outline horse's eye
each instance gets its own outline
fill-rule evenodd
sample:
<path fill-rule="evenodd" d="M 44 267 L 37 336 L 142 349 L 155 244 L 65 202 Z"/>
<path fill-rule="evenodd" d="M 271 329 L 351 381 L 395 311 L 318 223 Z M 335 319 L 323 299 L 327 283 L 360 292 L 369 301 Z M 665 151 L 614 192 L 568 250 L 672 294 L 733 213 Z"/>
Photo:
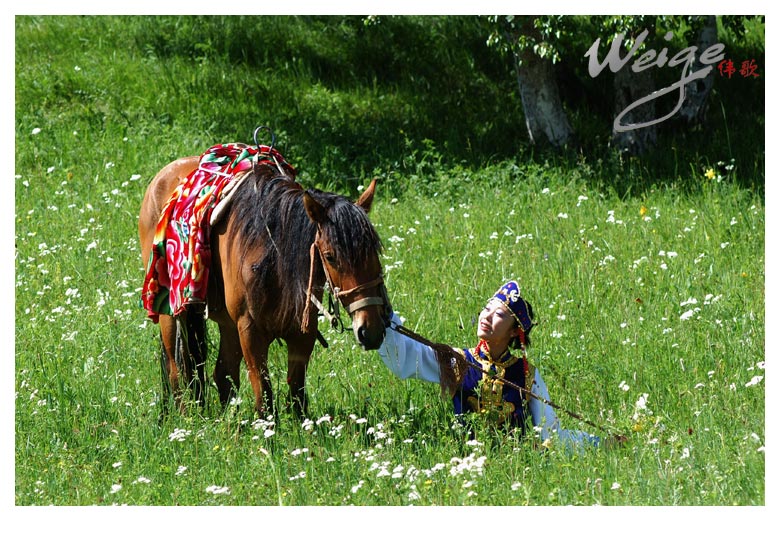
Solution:
<path fill-rule="evenodd" d="M 325 259 L 329 265 L 334 266 L 338 265 L 337 264 L 337 260 L 335 256 L 330 252 L 325 252 L 324 255 Z"/>

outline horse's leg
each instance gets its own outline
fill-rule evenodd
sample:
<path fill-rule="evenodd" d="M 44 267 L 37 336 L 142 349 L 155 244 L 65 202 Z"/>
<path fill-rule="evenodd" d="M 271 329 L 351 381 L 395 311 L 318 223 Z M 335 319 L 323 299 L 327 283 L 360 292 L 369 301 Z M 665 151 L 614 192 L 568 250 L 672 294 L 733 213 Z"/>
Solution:
<path fill-rule="evenodd" d="M 168 416 L 170 401 L 172 397 L 172 390 L 168 372 L 169 368 L 168 357 L 166 350 L 162 333 L 160 333 L 160 357 L 161 389 L 159 401 L 160 405 L 159 422 L 162 423 L 166 418 Z"/>
<path fill-rule="evenodd" d="M 234 326 L 220 325 L 220 336 L 219 351 L 214 372 L 214 381 L 218 389 L 220 401 L 224 408 L 236 394 L 240 386 L 240 366 L 242 357 L 242 353 L 238 331 Z"/>
<path fill-rule="evenodd" d="M 171 316 L 161 315 L 159 319 L 160 337 L 162 345 L 162 354 L 161 358 L 163 373 L 163 385 L 162 389 L 163 401 L 163 406 L 168 406 L 168 398 L 172 395 L 177 406 L 181 408 L 182 404 L 181 397 L 181 392 L 179 382 L 179 370 L 175 360 L 177 343 L 176 340 L 176 322 Z"/>
<path fill-rule="evenodd" d="M 299 416 L 303 416 L 307 415 L 308 403 L 305 387 L 305 383 L 307 368 L 314 345 L 315 341 L 315 337 L 302 336 L 298 338 L 291 338 L 287 340 L 288 356 L 288 369 L 287 380 L 289 388 L 289 398 L 293 411 Z"/>
<path fill-rule="evenodd" d="M 238 330 L 241 347 L 248 372 L 248 376 L 255 396 L 255 408 L 260 418 L 273 413 L 273 399 L 267 364 L 269 346 L 272 339 L 263 334 L 255 325 L 251 315 L 247 313 L 238 320 Z M 266 413 L 265 406 L 266 402 L 268 407 Z"/>

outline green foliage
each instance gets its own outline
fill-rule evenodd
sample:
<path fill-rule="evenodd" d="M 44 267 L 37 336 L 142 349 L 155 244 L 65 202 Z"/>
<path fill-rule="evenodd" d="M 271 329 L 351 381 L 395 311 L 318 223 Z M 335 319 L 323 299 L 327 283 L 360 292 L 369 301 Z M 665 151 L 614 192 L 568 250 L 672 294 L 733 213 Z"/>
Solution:
<path fill-rule="evenodd" d="M 765 172 L 741 158 L 738 148 L 760 137 L 732 126 L 732 152 L 721 146 L 690 159 L 683 150 L 659 158 L 672 172 L 657 174 L 655 163 L 607 154 L 542 155 L 515 143 L 510 126 L 518 117 L 487 74 L 501 63 L 454 46 L 484 40 L 480 18 L 274 18 L 18 17 L 16 31 L 15 261 L 14 498 L 16 505 L 569 505 L 760 505 L 765 503 L 765 210 L 762 193 L 742 186 Z M 476 443 L 452 426 L 451 408 L 434 385 L 392 377 L 375 353 L 359 350 L 351 334 L 325 333 L 330 349 L 316 348 L 309 370 L 310 421 L 298 421 L 282 409 L 270 422 L 251 413 L 251 388 L 244 376 L 238 399 L 222 413 L 211 388 L 204 414 L 173 415 L 160 424 L 158 337 L 138 305 L 143 273 L 136 233 L 138 207 L 149 179 L 168 161 L 218 142 L 247 139 L 258 122 L 275 126 L 283 153 L 304 170 L 303 183 L 327 185 L 353 197 L 368 171 L 382 176 L 371 217 L 386 247 L 383 262 L 392 304 L 418 333 L 456 345 L 474 345 L 472 318 L 505 278 L 517 277 L 539 316 L 530 356 L 543 373 L 556 404 L 629 433 L 626 447 L 573 453 L 558 445 L 541 452 L 531 438 L 520 440 L 475 423 Z M 271 347 L 271 379 L 280 403 L 285 398 L 285 349 Z M 447 87 L 463 89 L 461 115 L 450 118 Z M 396 64 L 373 65 L 369 82 L 360 77 L 375 54 Z M 475 118 L 490 106 L 493 126 Z M 431 57 L 416 76 L 414 61 Z M 566 428 L 583 427 L 562 414 Z M 352 36 L 370 36 L 358 47 Z M 732 102 L 722 97 L 729 119 Z M 484 97 L 470 99 L 476 85 Z"/>

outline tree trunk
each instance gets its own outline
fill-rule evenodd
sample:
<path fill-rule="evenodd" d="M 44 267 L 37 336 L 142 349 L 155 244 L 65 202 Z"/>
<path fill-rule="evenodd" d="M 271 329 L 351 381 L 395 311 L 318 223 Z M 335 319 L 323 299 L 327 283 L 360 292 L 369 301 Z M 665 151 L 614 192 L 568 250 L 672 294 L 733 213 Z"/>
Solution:
<path fill-rule="evenodd" d="M 616 73 L 613 81 L 615 93 L 614 101 L 615 113 L 615 119 L 628 107 L 637 101 L 651 94 L 656 90 L 652 69 L 646 69 L 637 73 L 632 70 L 629 63 Z M 657 140 L 657 128 L 655 124 L 626 131 L 613 130 L 611 144 L 619 150 L 632 155 L 641 155 L 653 148 Z M 621 118 L 621 125 L 636 124 L 642 124 L 657 119 L 657 113 L 656 100 L 653 99 L 634 108 Z M 655 35 L 656 16 L 641 17 L 644 26 L 648 32 L 646 42 L 651 43 Z M 633 29 L 632 39 L 636 39 L 639 34 L 639 29 Z M 628 53 L 623 44 L 622 57 Z"/>
<path fill-rule="evenodd" d="M 686 88 L 686 98 L 679 113 L 681 118 L 689 125 L 699 124 L 704 118 L 707 109 L 708 102 L 707 98 L 714 84 L 716 69 L 712 69 L 708 75 L 689 84 Z M 696 71 L 704 67 L 700 60 L 700 54 L 718 41 L 716 15 L 702 16 L 705 20 L 704 25 L 699 34 L 697 43 L 698 53 L 691 67 L 691 71 Z"/>
<path fill-rule="evenodd" d="M 618 71 L 614 76 L 615 100 L 615 117 L 636 101 L 654 92 L 653 78 L 648 70 L 635 73 L 630 69 L 625 68 Z M 643 154 L 655 145 L 657 138 L 657 130 L 655 124 L 645 127 L 624 131 L 612 130 L 612 145 L 622 151 L 634 155 L 639 155 Z M 645 123 L 657 118 L 654 99 L 628 112 L 621 120 L 622 125 Z"/>
<path fill-rule="evenodd" d="M 532 144 L 547 143 L 556 148 L 562 148 L 572 141 L 573 131 L 563 108 L 553 71 L 551 61 L 541 58 L 531 51 L 524 51 L 515 56 L 518 82 L 522 105 L 529 137 Z"/>

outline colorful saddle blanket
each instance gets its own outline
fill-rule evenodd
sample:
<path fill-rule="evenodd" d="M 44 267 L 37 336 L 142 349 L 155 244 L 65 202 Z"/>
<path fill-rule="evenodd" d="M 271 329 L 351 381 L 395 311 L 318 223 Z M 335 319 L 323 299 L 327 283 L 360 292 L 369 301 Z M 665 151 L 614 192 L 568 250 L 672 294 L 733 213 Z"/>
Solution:
<path fill-rule="evenodd" d="M 210 237 L 211 217 L 217 206 L 225 201 L 229 192 L 234 189 L 243 173 L 250 171 L 255 163 L 267 161 L 294 178 L 297 172 L 278 151 L 267 146 L 254 147 L 239 143 L 214 145 L 201 155 L 198 168 L 180 183 L 164 206 L 156 229 L 142 292 L 142 303 L 149 317 L 156 323 L 160 314 L 179 315 L 188 303 L 205 303 L 211 258 Z"/>

